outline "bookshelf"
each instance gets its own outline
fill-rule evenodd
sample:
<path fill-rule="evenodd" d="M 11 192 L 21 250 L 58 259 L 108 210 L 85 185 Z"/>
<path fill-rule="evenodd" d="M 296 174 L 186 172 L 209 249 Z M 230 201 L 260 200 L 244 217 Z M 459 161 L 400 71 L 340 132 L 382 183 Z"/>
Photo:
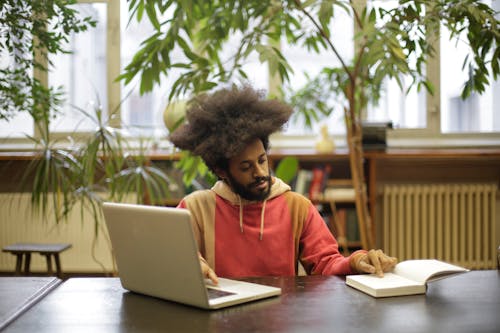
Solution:
<path fill-rule="evenodd" d="M 269 156 L 271 168 L 275 168 L 282 159 L 287 156 L 295 156 L 299 162 L 299 169 L 295 181 L 290 184 L 294 190 L 308 197 L 317 207 L 332 233 L 336 238 L 342 251 L 346 254 L 355 249 L 362 248 L 359 234 L 360 230 L 356 210 L 356 198 L 350 171 L 349 156 L 346 150 L 338 150 L 333 153 L 316 153 L 310 150 L 281 150 L 271 152 Z"/>
<path fill-rule="evenodd" d="M 500 184 L 500 149 L 496 147 L 463 147 L 461 148 L 388 148 L 384 150 L 364 151 L 365 175 L 370 215 L 372 223 L 372 236 L 375 246 L 380 248 L 382 244 L 382 222 L 384 218 L 382 210 L 381 196 L 384 186 L 388 184 L 407 183 L 438 183 L 459 181 L 464 182 L 495 182 Z M 317 164 L 328 163 L 332 165 L 331 179 L 350 179 L 349 156 L 347 149 L 338 149 L 331 153 L 318 153 L 312 148 L 303 148 L 299 149 L 275 149 L 270 151 L 269 158 L 275 165 L 285 156 L 297 156 L 301 168 L 310 168 Z M 337 207 L 347 206 L 337 202 Z M 497 233 L 496 239 L 500 239 L 500 234 Z"/>

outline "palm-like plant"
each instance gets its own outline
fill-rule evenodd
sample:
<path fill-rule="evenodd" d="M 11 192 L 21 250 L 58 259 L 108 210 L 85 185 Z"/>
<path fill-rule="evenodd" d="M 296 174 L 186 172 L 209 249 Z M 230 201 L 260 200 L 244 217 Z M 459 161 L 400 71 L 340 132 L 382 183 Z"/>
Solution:
<path fill-rule="evenodd" d="M 49 132 L 41 132 L 46 134 L 41 138 L 29 137 L 38 149 L 37 153 L 24 173 L 21 182 L 21 188 L 28 189 L 31 193 L 31 204 L 35 212 L 45 216 L 53 214 L 57 223 L 72 209 L 74 201 L 70 196 L 75 186 L 75 179 L 83 170 L 82 165 L 74 155 L 65 150 L 59 149 L 54 146 L 58 143 L 50 139 Z"/>
<path fill-rule="evenodd" d="M 136 203 L 140 204 L 146 201 L 151 204 L 162 204 L 162 199 L 170 196 L 170 189 L 177 186 L 175 182 L 168 175 L 165 171 L 151 164 L 150 160 L 144 153 L 136 154 L 127 153 L 122 160 L 122 167 L 109 177 L 110 191 L 111 198 L 117 201 L 123 201 L 126 195 L 132 193 L 136 194 Z M 141 140 L 138 151 L 143 152 L 147 151 L 147 143 Z"/>
<path fill-rule="evenodd" d="M 106 117 L 98 103 L 91 112 L 75 107 L 85 118 L 93 123 L 95 130 L 87 139 L 72 147 L 60 148 L 57 140 L 52 140 L 46 126 L 42 139 L 30 137 L 36 147 L 35 156 L 23 176 L 22 187 L 31 192 L 31 202 L 35 212 L 40 214 L 45 220 L 54 218 L 57 223 L 65 219 L 78 202 L 83 217 L 83 211 L 90 211 L 95 221 L 95 232 L 98 233 L 101 214 L 100 204 L 104 201 L 118 201 L 129 200 L 128 196 L 134 195 L 137 203 L 159 203 L 170 194 L 170 186 L 175 186 L 176 182 L 170 178 L 164 170 L 152 164 L 146 156 L 149 145 L 144 139 L 137 148 L 129 147 L 121 134 L 121 130 L 108 125 L 114 115 Z"/>

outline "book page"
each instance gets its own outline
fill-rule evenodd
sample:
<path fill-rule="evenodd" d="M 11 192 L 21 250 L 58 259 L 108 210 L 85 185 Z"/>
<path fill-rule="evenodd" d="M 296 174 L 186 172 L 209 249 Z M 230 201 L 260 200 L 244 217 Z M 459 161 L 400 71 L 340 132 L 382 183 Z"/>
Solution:
<path fill-rule="evenodd" d="M 411 279 L 420 283 L 425 283 L 431 280 L 432 277 L 443 277 L 449 274 L 469 271 L 467 269 L 434 259 L 422 259 L 420 260 L 407 260 L 397 264 L 393 272 L 398 275 Z"/>
<path fill-rule="evenodd" d="M 389 289 L 396 288 L 405 287 L 413 285 L 421 285 L 421 283 L 406 278 L 392 273 L 384 273 L 384 276 L 381 278 L 374 274 L 354 275 L 350 275 L 349 278 L 367 286 L 374 289 Z"/>

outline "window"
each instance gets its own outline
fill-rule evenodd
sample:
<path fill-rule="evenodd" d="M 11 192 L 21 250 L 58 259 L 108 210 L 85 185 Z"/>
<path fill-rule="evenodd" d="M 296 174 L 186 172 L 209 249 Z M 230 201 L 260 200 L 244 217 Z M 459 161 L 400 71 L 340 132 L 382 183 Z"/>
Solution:
<path fill-rule="evenodd" d="M 68 46 L 74 53 L 51 58 L 57 66 L 48 74 L 49 84 L 55 86 L 62 85 L 67 94 L 63 115 L 54 121 L 50 128 L 57 134 L 67 136 L 69 132 L 79 131 L 84 132 L 93 130 L 93 124 L 83 118 L 74 106 L 89 111 L 97 105 L 101 105 L 105 114 L 119 109 L 117 120 L 127 134 L 134 136 L 141 135 L 158 138 L 168 145 L 164 139 L 167 131 L 163 123 L 163 111 L 166 107 L 169 90 L 177 75 L 175 71 L 150 93 L 140 96 L 137 81 L 125 86 L 114 81 L 123 67 L 127 65 L 143 40 L 150 35 L 152 29 L 145 23 L 137 24 L 135 19 L 128 25 L 128 2 L 124 0 L 86 0 L 76 5 L 83 15 L 90 15 L 98 20 L 97 28 L 70 39 Z M 483 95 L 473 95 L 464 102 L 459 96 L 464 76 L 461 72 L 462 56 L 468 52 L 466 47 L 448 41 L 444 30 L 439 44 L 440 58 L 429 60 L 430 77 L 439 89 L 434 96 L 414 90 L 405 96 L 394 81 L 386 80 L 379 105 L 369 105 L 366 115 L 368 121 L 392 121 L 395 127 L 389 138 L 413 140 L 411 144 L 415 144 L 415 138 L 427 138 L 432 141 L 437 138 L 464 137 L 471 139 L 493 138 L 494 144 L 498 144 L 500 129 L 500 81 L 494 82 Z M 294 71 L 290 80 L 293 88 L 297 88 L 304 84 L 306 79 L 305 72 L 312 78 L 325 65 L 331 65 L 335 58 L 328 50 L 320 54 L 311 54 L 282 40 L 281 49 Z M 353 38 L 354 28 L 352 17 L 342 10 L 338 10 L 332 29 L 335 45 L 348 62 L 354 54 Z M 0 121 L 0 135 L 2 143 L 21 142 L 25 134 L 35 135 L 32 120 L 25 112 L 8 122 Z M 310 131 L 298 123 L 290 124 L 285 132 L 277 136 L 281 144 L 288 146 L 312 146 L 311 137 L 318 133 L 323 122 Z M 262 65 L 256 56 L 251 58 L 245 69 L 250 74 L 249 81 L 260 89 L 269 89 L 269 80 L 267 66 Z M 344 136 L 343 113 L 339 108 L 327 121 L 329 132 L 341 141 Z M 385 8 L 392 8 L 399 2 L 394 0 L 362 0 L 358 2 Z M 500 0 L 484 0 L 496 10 L 500 11 Z M 0 53 L 0 66 L 4 66 L 10 60 Z M 231 55 L 229 45 L 227 56 Z M 394 140 L 390 145 L 399 144 Z"/>
<path fill-rule="evenodd" d="M 126 86 L 122 86 L 122 103 L 121 108 L 122 120 L 124 127 L 130 135 L 152 135 L 160 139 L 166 137 L 166 129 L 163 120 L 163 113 L 168 104 L 168 98 L 172 85 L 180 74 L 179 70 L 173 69 L 168 76 L 162 76 L 162 81 L 160 86 L 156 85 L 151 92 L 141 95 L 139 92 L 139 81 L 137 77 L 130 83 Z M 154 30 L 147 20 L 143 20 L 138 23 L 135 17 L 128 23 L 128 5 L 126 0 L 121 0 L 121 62 L 123 67 L 129 64 L 142 41 L 151 35 Z M 259 63 L 257 55 L 253 54 L 247 63 L 243 66 L 243 70 L 249 75 L 248 79 L 256 88 L 267 89 L 267 69 Z M 239 35 L 235 34 L 230 37 L 230 42 L 222 57 L 224 59 L 230 58 L 233 54 L 233 47 L 239 39 Z M 179 50 L 173 50 L 171 62 L 183 61 L 184 54 Z M 170 13 L 166 13 L 167 18 Z"/>
<path fill-rule="evenodd" d="M 33 121 L 31 117 L 28 113 L 23 112 L 17 114 L 14 118 L 9 120 L 10 121 L 0 120 L 0 141 L 1 142 L 5 142 L 9 139 L 17 139 L 25 137 L 25 135 L 34 135 L 34 126 Z M 2 140 L 3 137 L 6 140 Z"/>
<path fill-rule="evenodd" d="M 139 82 L 138 78 L 126 86 L 121 82 L 121 117 L 122 125 L 128 135 L 154 135 L 161 136 L 166 130 L 162 122 L 163 111 L 167 104 L 168 93 L 169 93 L 168 87 L 173 83 L 172 79 L 163 77 L 161 86 L 155 86 L 152 92 L 147 93 L 141 96 L 139 92 Z M 153 33 L 153 27 L 148 23 L 146 19 L 138 23 L 134 17 L 129 23 L 128 14 L 128 4 L 126 0 L 120 0 L 120 6 L 121 52 L 119 56 L 122 68 L 128 64 L 144 39 Z"/>
<path fill-rule="evenodd" d="M 100 105 L 106 110 L 107 103 L 106 62 L 106 12 L 107 6 L 103 3 L 90 3 L 86 4 L 77 4 L 72 6 L 78 11 L 81 17 L 91 16 L 97 22 L 97 26 L 81 33 L 71 36 L 64 48 L 72 54 L 64 54 L 50 55 L 50 60 L 55 66 L 49 66 L 48 77 L 48 84 L 52 87 L 62 87 L 64 103 L 59 116 L 51 121 L 50 129 L 52 133 L 59 133 L 80 131 L 84 132 L 95 128 L 95 124 L 88 120 L 77 108 L 90 112 L 92 107 Z M 8 138 L 21 138 L 27 135 L 36 136 L 33 120 L 27 112 L 22 112 L 10 121 L 0 121 L 0 136 Z M 2 63 L 6 61 L 2 54 Z M 44 78 L 37 77 L 43 82 Z"/>
<path fill-rule="evenodd" d="M 96 108 L 101 108 L 104 112 L 103 117 L 107 117 L 106 61 L 106 28 L 107 24 L 106 5 L 99 3 L 92 4 L 75 4 L 76 8 L 83 17 L 92 17 L 97 23 L 95 28 L 73 35 L 64 48 L 72 53 L 51 55 L 50 60 L 55 66 L 48 73 L 49 86 L 57 87 L 61 86 L 65 94 L 65 102 L 59 116 L 51 122 L 50 128 L 51 132 L 82 132 L 92 130 L 96 127 L 95 123 L 83 114 L 81 109 L 94 116 Z"/>
<path fill-rule="evenodd" d="M 464 83 L 467 78 L 467 68 L 462 68 L 463 61 L 470 51 L 466 43 L 466 39 L 463 33 L 460 37 L 458 42 L 450 41 L 450 33 L 445 27 L 441 27 L 441 34 L 440 47 L 441 93 L 440 97 L 441 105 L 441 131 L 444 133 L 477 133 L 500 132 L 500 115 L 498 111 L 500 110 L 500 80 L 494 81 L 492 77 L 488 78 L 491 85 L 487 87 L 485 92 L 481 95 L 474 93 L 464 101 L 460 96 Z M 500 8 L 500 1 L 483 1 L 498 11 Z"/>
<path fill-rule="evenodd" d="M 369 105 L 367 112 L 367 120 L 375 122 L 391 122 L 395 128 L 404 129 L 408 129 L 425 128 L 427 123 L 426 114 L 426 93 L 423 89 L 419 92 L 414 86 L 407 95 L 404 92 L 411 83 L 411 78 L 408 76 L 401 76 L 400 79 L 403 84 L 403 90 L 397 83 L 396 79 L 386 79 L 383 85 L 383 90 L 381 93 L 381 97 L 377 105 Z M 398 1 L 392 0 L 376 0 L 368 2 L 368 6 L 378 9 L 382 8 L 386 10 L 395 9 L 398 5 Z"/>
<path fill-rule="evenodd" d="M 34 128 L 31 116 L 28 113 L 13 111 L 16 112 L 10 121 L 0 120 L 0 137 L 11 139 L 16 139 L 24 137 L 26 135 L 33 135 Z M 10 71 L 19 69 L 21 65 L 16 63 L 15 56 L 21 56 L 22 58 L 31 60 L 23 50 L 14 50 L 14 54 L 10 54 L 2 48 L 0 51 L 0 69 Z M 6 41 L 5 33 L 9 33 L 12 35 L 9 28 L 2 25 L 0 25 L 0 42 L 3 46 Z M 31 36 L 27 36 L 21 37 L 11 36 L 13 42 L 19 43 L 23 45 L 31 40 Z M 8 74 L 1 73 L 0 80 L 2 80 Z M 0 14 L 0 15 L 4 15 L 3 7 Z"/>
<path fill-rule="evenodd" d="M 340 66 L 340 62 L 334 54 L 329 48 L 318 54 L 309 52 L 300 45 L 290 45 L 283 37 L 282 42 L 282 53 L 288 60 L 293 72 L 290 76 L 290 89 L 297 90 L 304 86 L 309 78 L 313 78 L 319 74 L 322 68 L 336 66 Z M 330 29 L 332 35 L 331 40 L 344 61 L 348 64 L 353 57 L 354 51 L 354 45 L 353 41 L 354 31 L 354 27 L 352 17 L 345 10 L 337 10 L 335 13 L 335 19 Z M 345 133 L 344 118 L 344 114 L 342 106 L 335 107 L 335 101 L 330 101 L 329 105 L 334 106 L 334 110 L 330 116 L 326 119 L 321 120 L 320 124 L 315 124 L 312 129 L 308 129 L 299 121 L 290 123 L 287 128 L 285 134 L 288 135 L 296 135 L 318 133 L 321 125 L 328 124 L 329 132 L 339 134 Z M 315 29 L 305 16 L 301 22 L 310 30 Z M 307 27 L 310 23 L 311 27 Z"/>

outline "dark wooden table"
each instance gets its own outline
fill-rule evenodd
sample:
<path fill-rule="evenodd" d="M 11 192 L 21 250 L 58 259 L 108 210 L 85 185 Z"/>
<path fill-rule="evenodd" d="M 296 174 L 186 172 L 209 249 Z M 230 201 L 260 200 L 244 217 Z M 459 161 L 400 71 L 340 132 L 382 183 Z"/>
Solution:
<path fill-rule="evenodd" d="M 64 251 L 72 247 L 72 245 L 68 243 L 47 244 L 33 243 L 16 243 L 4 247 L 1 251 L 10 253 L 16 256 L 16 262 L 15 275 L 21 275 L 22 271 L 21 269 L 23 265 L 23 257 L 24 259 L 24 274 L 28 276 L 30 269 L 31 257 L 32 253 L 38 253 L 41 255 L 45 256 L 47 265 L 47 275 L 52 275 L 53 274 L 51 257 L 53 257 L 55 263 L 57 276 L 62 278 L 62 272 L 59 254 Z"/>
<path fill-rule="evenodd" d="M 500 274 L 497 270 L 486 271 L 473 271 L 431 283 L 426 295 L 421 295 L 376 299 L 346 286 L 343 278 L 315 276 L 246 279 L 252 281 L 281 287 L 284 293 L 278 297 L 214 311 L 202 310 L 125 291 L 117 278 L 70 278 L 6 328 L 6 332 L 315 332 L 381 332 L 385 333 L 400 332 L 500 332 Z"/>
<path fill-rule="evenodd" d="M 53 277 L 0 277 L 0 331 L 5 327 L 46 295 L 53 289 L 62 282 L 60 279 Z"/>

